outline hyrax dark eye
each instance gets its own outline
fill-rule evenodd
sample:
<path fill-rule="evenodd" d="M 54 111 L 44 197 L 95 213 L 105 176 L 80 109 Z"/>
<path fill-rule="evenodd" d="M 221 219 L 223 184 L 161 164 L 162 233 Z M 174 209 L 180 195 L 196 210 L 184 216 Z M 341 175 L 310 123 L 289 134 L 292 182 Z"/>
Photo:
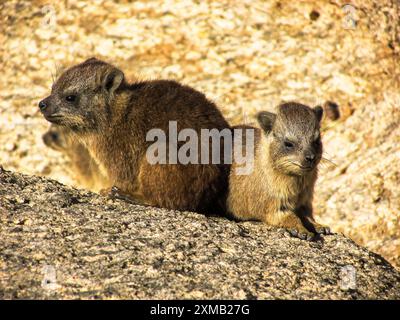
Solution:
<path fill-rule="evenodd" d="M 288 149 L 292 149 L 294 148 L 294 144 L 292 142 L 285 140 L 284 142 L 284 146 Z"/>
<path fill-rule="evenodd" d="M 58 141 L 59 139 L 59 134 L 56 132 L 51 132 L 50 136 L 53 141 Z"/>
<path fill-rule="evenodd" d="M 76 100 L 76 96 L 74 95 L 69 95 L 65 97 L 66 101 L 70 102 L 74 102 Z"/>

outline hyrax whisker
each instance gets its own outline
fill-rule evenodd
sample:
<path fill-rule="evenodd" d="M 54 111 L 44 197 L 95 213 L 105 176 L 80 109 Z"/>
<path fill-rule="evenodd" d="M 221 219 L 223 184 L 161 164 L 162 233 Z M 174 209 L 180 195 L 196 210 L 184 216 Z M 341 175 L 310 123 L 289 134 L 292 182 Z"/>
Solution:
<path fill-rule="evenodd" d="M 330 164 L 331 165 L 335 166 L 336 168 L 338 165 L 336 163 L 329 159 L 324 157 L 322 157 L 321 160 L 322 162 L 326 162 Z"/>

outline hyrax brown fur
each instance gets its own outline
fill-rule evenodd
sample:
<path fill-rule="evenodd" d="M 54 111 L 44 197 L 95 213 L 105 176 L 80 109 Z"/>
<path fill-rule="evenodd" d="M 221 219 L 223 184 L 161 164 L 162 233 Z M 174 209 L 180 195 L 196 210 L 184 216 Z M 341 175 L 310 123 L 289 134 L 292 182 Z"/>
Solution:
<path fill-rule="evenodd" d="M 230 127 L 216 106 L 201 93 L 189 87 L 173 81 L 165 80 L 127 82 L 122 71 L 108 63 L 92 58 L 65 71 L 52 86 L 51 95 L 40 102 L 39 106 L 45 118 L 52 123 L 69 128 L 77 139 L 86 147 L 98 166 L 100 171 L 109 180 L 110 188 L 114 186 L 134 199 L 137 203 L 180 210 L 189 210 L 208 213 L 222 193 L 226 192 L 229 169 L 228 165 L 220 164 L 150 164 L 146 158 L 146 149 L 155 142 L 145 140 L 150 129 L 161 129 L 169 140 L 169 121 L 176 121 L 178 132 L 182 129 L 189 128 L 195 130 L 199 138 L 201 129 L 215 129 L 222 130 Z"/>
<path fill-rule="evenodd" d="M 90 190 L 99 191 L 108 187 L 109 183 L 104 175 L 100 171 L 96 163 L 85 146 L 74 137 L 70 129 L 67 127 L 52 124 L 47 132 L 42 137 L 44 144 L 50 148 L 59 152 L 60 152 L 66 156 L 70 173 L 77 182 L 78 185 Z"/>
<path fill-rule="evenodd" d="M 312 239 L 318 234 L 330 234 L 330 229 L 314 221 L 312 213 L 312 203 L 314 187 L 317 177 L 317 166 L 322 157 L 322 144 L 320 134 L 320 123 L 323 112 L 321 107 L 312 108 L 298 103 L 287 103 L 279 105 L 277 114 L 267 112 L 258 113 L 258 120 L 262 130 L 255 128 L 255 144 L 254 169 L 250 175 L 235 175 L 236 163 L 232 165 L 229 181 L 229 190 L 227 202 L 228 212 L 238 219 L 243 220 L 260 220 L 270 225 L 288 229 L 291 234 L 302 239 Z"/>

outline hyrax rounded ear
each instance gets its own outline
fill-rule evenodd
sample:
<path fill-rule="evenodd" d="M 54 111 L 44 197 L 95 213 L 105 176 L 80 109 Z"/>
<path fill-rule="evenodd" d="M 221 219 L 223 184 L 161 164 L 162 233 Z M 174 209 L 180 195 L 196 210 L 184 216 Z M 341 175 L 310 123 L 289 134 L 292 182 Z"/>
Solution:
<path fill-rule="evenodd" d="M 267 133 L 271 131 L 276 118 L 276 114 L 270 112 L 264 111 L 257 113 L 257 119 L 262 129 Z"/>
<path fill-rule="evenodd" d="M 314 111 L 319 122 L 321 121 L 323 114 L 323 108 L 321 106 L 317 106 L 313 108 Z"/>
<path fill-rule="evenodd" d="M 116 89 L 120 86 L 124 79 L 124 75 L 122 71 L 114 67 L 110 68 L 107 68 L 104 72 L 102 76 L 102 85 L 103 89 L 109 93 L 111 95 L 113 95 Z"/>
<path fill-rule="evenodd" d="M 83 64 L 94 62 L 99 61 L 97 58 L 93 57 L 92 57 L 88 59 L 83 62 Z"/>

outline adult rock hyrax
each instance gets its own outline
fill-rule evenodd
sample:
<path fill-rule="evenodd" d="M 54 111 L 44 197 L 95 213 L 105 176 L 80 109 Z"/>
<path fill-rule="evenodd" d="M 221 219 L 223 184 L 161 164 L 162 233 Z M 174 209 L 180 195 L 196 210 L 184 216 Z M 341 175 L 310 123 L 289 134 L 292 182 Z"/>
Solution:
<path fill-rule="evenodd" d="M 257 117 L 262 130 L 255 128 L 254 168 L 250 175 L 235 175 L 235 162 L 232 166 L 229 181 L 229 190 L 227 202 L 228 212 L 239 220 L 260 220 L 270 225 L 285 228 L 294 236 L 304 239 L 313 239 L 318 234 L 330 234 L 329 228 L 318 223 L 313 219 L 312 204 L 314 186 L 317 178 L 317 166 L 322 157 L 322 146 L 320 132 L 320 123 L 323 112 L 321 107 L 312 108 L 298 103 L 284 103 L 279 106 L 276 114 L 268 112 L 260 112 Z"/>
<path fill-rule="evenodd" d="M 99 191 L 108 187 L 109 183 L 106 177 L 101 173 L 97 164 L 94 160 L 85 146 L 74 137 L 71 131 L 68 127 L 52 124 L 46 133 L 42 137 L 44 144 L 48 147 L 65 155 L 67 159 L 68 170 L 70 174 L 77 182 L 79 186 L 94 191 Z"/>
<path fill-rule="evenodd" d="M 94 58 L 74 66 L 65 71 L 52 86 L 51 95 L 40 102 L 39 107 L 45 118 L 50 122 L 70 129 L 73 134 L 87 149 L 97 164 L 100 171 L 109 179 L 109 188 L 116 187 L 124 194 L 129 195 L 136 203 L 173 209 L 194 211 L 208 213 L 216 209 L 216 203 L 222 194 L 226 192 L 229 169 L 222 159 L 221 164 L 185 164 L 179 163 L 151 164 L 146 157 L 146 151 L 155 141 L 146 141 L 146 134 L 152 129 L 160 130 L 166 134 L 166 140 L 169 141 L 169 121 L 176 121 L 177 132 L 187 128 L 194 130 L 200 139 L 200 130 L 205 129 L 230 130 L 229 126 L 216 106 L 201 93 L 189 87 L 170 80 L 138 81 L 128 84 L 122 71 L 112 65 Z M 176 146 L 167 145 L 167 153 Z M 211 140 L 209 144 L 211 150 Z"/>

